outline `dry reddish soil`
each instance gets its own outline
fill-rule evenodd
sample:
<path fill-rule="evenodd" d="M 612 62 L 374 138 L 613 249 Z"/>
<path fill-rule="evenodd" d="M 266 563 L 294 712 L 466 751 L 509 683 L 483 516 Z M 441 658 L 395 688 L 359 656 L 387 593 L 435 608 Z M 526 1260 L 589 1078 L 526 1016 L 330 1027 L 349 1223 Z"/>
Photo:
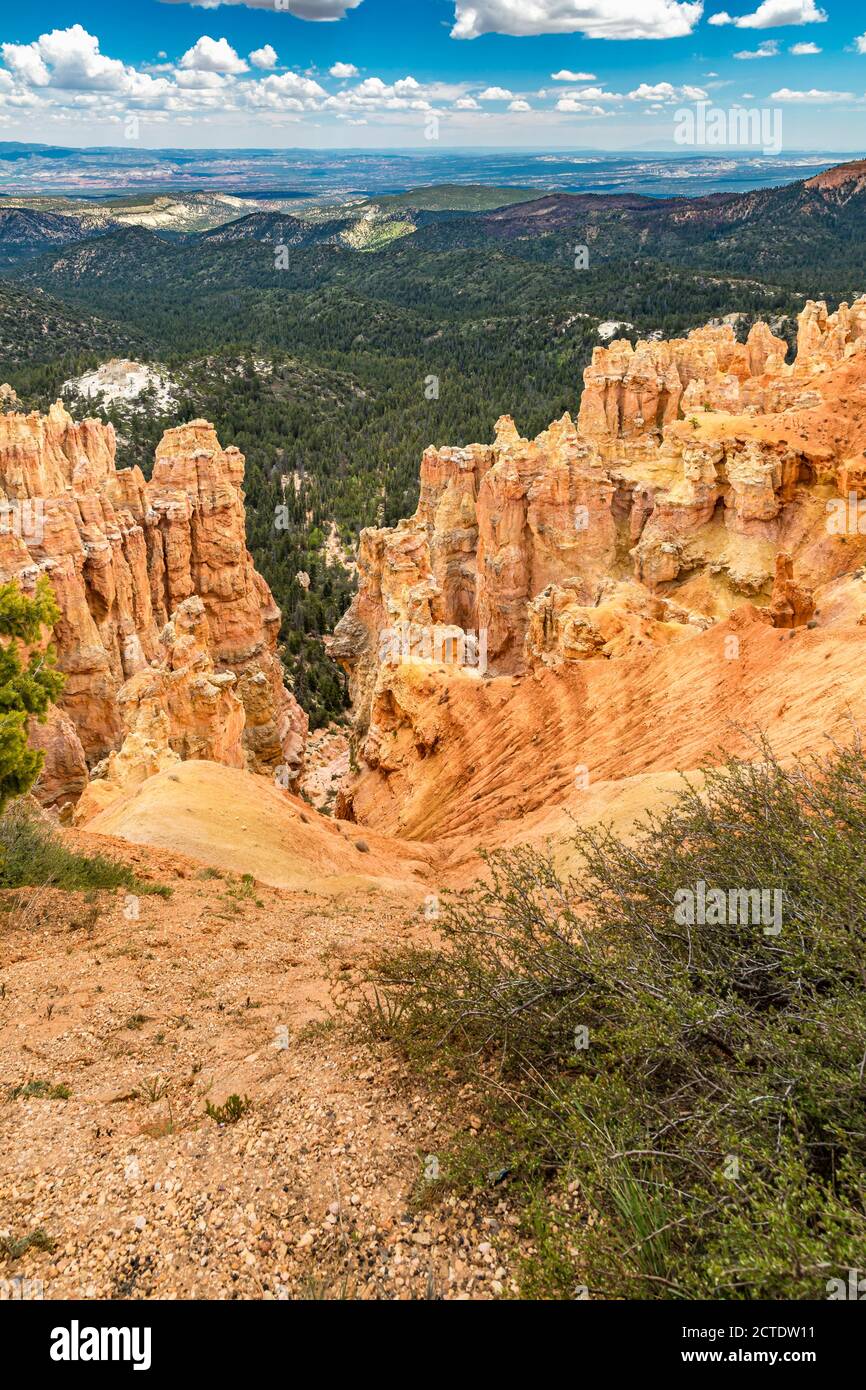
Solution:
<path fill-rule="evenodd" d="M 418 909 L 395 892 L 363 886 L 329 896 L 270 888 L 160 850 L 67 830 L 67 840 L 84 850 L 103 849 L 130 863 L 141 876 L 171 886 L 172 897 L 142 896 L 134 903 L 123 890 L 89 895 L 30 889 L 4 893 L 0 989 L 0 1235 L 17 1241 L 41 1228 L 55 1247 L 0 1259 L 0 1277 L 41 1280 L 45 1298 L 489 1298 L 516 1292 L 517 1220 L 501 1187 L 468 1203 L 453 1196 L 431 1202 L 430 1161 L 455 1134 L 480 1127 L 476 1115 L 443 1109 L 423 1081 L 410 1077 L 389 1045 L 355 1041 L 331 1009 L 333 982 L 355 979 L 366 954 L 426 929 Z M 218 1124 L 205 1111 L 233 1094 L 250 1099 L 250 1109 L 234 1124 Z M 12 1089 L 33 1080 L 69 1087 L 69 1099 L 11 1097 Z"/>

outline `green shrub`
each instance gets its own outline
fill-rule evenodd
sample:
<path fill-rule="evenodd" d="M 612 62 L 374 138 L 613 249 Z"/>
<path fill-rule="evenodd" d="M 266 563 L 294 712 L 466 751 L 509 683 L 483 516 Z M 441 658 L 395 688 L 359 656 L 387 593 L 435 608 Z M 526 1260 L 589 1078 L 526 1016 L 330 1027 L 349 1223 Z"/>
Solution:
<path fill-rule="evenodd" d="M 102 854 L 82 855 L 69 850 L 47 824 L 40 821 L 24 805 L 17 803 L 10 807 L 0 821 L 0 889 L 40 885 L 49 885 L 68 891 L 127 888 L 140 895 L 157 894 L 168 897 L 172 891 L 169 887 L 141 881 L 129 867 Z"/>
<path fill-rule="evenodd" d="M 8 1100 L 12 1101 L 19 1098 L 27 1099 L 40 1098 L 68 1100 L 71 1095 L 70 1088 L 64 1083 L 54 1085 L 44 1080 L 32 1080 L 10 1088 L 8 1092 Z"/>
<path fill-rule="evenodd" d="M 55 668 L 54 648 L 40 649 L 44 627 L 50 630 L 61 615 L 49 580 L 44 575 L 37 583 L 35 597 L 26 596 L 15 581 L 0 585 L 0 658 L 0 812 L 10 799 L 29 791 L 42 768 L 43 754 L 29 746 L 27 740 L 27 721 L 31 715 L 42 721 L 51 702 L 55 700 L 64 686 L 64 678 Z M 32 648 L 24 665 L 21 654 L 27 648 Z"/>
<path fill-rule="evenodd" d="M 206 1105 L 206 1112 L 208 1116 L 220 1125 L 237 1123 L 241 1118 L 251 1107 L 252 1103 L 247 1096 L 242 1099 L 236 1094 L 231 1094 L 223 1105 L 215 1106 L 208 1101 Z"/>
<path fill-rule="evenodd" d="M 866 996 L 863 965 L 866 943 L 866 760 L 858 745 L 786 771 L 765 746 L 755 764 L 732 761 L 709 773 L 702 793 L 686 783 L 666 814 L 646 817 L 626 844 L 604 828 L 578 832 L 579 869 L 563 882 L 549 857 L 526 848 L 488 857 L 489 881 L 464 897 L 445 902 L 441 949 L 400 948 L 377 965 L 361 1017 L 381 1037 L 382 1022 L 412 1060 L 454 1087 L 471 1081 L 489 1095 L 485 1132 L 516 1193 L 523 1193 L 536 1251 L 524 1288 L 570 1298 L 582 1284 L 594 1297 L 768 1299 L 826 1297 L 827 1280 L 863 1264 L 866 1228 L 862 1174 L 866 1166 Z M 758 887 L 780 893 L 781 923 L 682 924 L 681 893 L 701 883 L 727 892 Z"/>

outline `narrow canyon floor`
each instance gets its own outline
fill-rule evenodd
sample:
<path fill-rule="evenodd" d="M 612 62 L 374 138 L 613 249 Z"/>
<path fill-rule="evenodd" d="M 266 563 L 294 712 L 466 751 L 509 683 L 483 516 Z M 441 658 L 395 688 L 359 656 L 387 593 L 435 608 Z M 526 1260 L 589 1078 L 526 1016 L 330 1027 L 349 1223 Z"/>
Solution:
<path fill-rule="evenodd" d="M 129 898 L 125 890 L 87 894 L 27 889 L 3 893 L 2 1025 L 0 1033 L 0 1277 L 41 1280 L 44 1298 L 485 1299 L 517 1291 L 518 1219 L 502 1187 L 473 1199 L 424 1199 L 436 1154 L 458 1130 L 473 1131 L 481 1122 L 449 1099 L 447 1112 L 421 1081 L 408 1075 L 388 1044 L 358 1043 L 332 1013 L 331 985 L 355 979 L 367 955 L 426 926 L 415 895 L 369 883 L 327 893 L 284 890 L 162 850 L 67 829 L 66 841 L 87 854 L 99 848 L 130 864 L 142 878 L 170 887 L 172 895 Z M 238 1122 L 220 1124 L 206 1113 L 234 1094 L 250 1103 Z M 52 1249 L 25 1242 L 41 1230 Z"/>

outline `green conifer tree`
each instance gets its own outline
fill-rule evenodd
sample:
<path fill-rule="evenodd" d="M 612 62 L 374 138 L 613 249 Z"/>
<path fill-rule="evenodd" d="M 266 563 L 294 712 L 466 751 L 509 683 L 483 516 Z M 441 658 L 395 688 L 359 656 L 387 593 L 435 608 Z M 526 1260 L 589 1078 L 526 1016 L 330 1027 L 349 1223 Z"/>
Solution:
<path fill-rule="evenodd" d="M 0 813 L 11 798 L 22 795 L 33 785 L 41 769 L 44 755 L 27 744 L 27 719 L 34 715 L 43 723 L 48 708 L 63 688 L 64 678 L 55 668 L 55 655 L 52 646 L 42 650 L 43 627 L 52 628 L 60 614 L 50 582 L 44 577 L 38 582 L 34 597 L 28 597 L 14 581 L 0 586 Z M 30 650 L 25 665 L 22 661 L 21 645 Z"/>

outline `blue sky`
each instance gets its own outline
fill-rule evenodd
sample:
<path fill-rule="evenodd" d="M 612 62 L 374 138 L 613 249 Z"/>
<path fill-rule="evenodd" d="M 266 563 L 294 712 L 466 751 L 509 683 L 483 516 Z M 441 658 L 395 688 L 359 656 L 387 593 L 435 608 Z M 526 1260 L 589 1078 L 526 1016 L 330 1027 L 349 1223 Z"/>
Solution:
<path fill-rule="evenodd" d="M 701 101 L 727 110 L 736 105 L 782 110 L 785 148 L 866 152 L 866 8 L 852 0 L 728 0 L 728 5 L 685 0 L 248 0 L 194 5 L 183 0 L 42 0 L 38 7 L 12 6 L 7 1 L 0 36 L 0 138 L 70 144 L 121 144 L 133 136 L 147 146 L 389 147 L 480 146 L 663 148 L 672 142 L 676 111 Z"/>

